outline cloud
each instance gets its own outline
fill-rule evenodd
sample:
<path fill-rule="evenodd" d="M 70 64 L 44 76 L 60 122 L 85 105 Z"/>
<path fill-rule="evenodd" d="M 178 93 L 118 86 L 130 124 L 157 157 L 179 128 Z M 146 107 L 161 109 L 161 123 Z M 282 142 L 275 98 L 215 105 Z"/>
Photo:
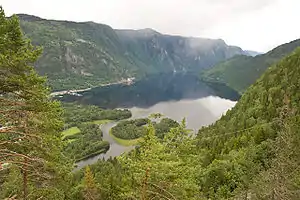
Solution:
<path fill-rule="evenodd" d="M 80 21 L 93 21 L 110 25 L 114 28 L 123 28 L 131 29 L 152 28 L 163 33 L 197 37 L 220 38 L 224 39 L 227 43 L 240 46 L 245 49 L 251 49 L 261 51 L 265 51 L 272 47 L 280 44 L 279 42 L 288 41 L 295 38 L 300 32 L 299 28 L 296 26 L 299 15 L 297 9 L 300 5 L 300 0 L 150 0 L 65 0 L 53 0 L 49 1 L 33 0 L 0 0 L 0 4 L 4 6 L 5 11 L 9 14 L 16 13 L 27 13 L 50 19 Z M 282 30 L 278 27 L 283 27 L 287 30 Z"/>

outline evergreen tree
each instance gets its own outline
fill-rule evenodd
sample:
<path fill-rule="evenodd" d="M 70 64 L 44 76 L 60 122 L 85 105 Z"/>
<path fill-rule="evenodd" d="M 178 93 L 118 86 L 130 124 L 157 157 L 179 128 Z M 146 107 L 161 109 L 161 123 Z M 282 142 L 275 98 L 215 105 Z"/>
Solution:
<path fill-rule="evenodd" d="M 250 189 L 247 193 L 250 194 L 253 199 L 264 199 L 279 200 L 300 199 L 300 153 L 299 149 L 300 141 L 300 124 L 300 120 L 299 116 L 295 116 L 293 112 L 289 107 L 288 102 L 282 109 L 280 121 L 281 130 L 278 136 L 274 142 L 275 153 L 275 157 L 272 162 L 270 168 L 267 170 L 262 172 L 255 180 Z"/>
<path fill-rule="evenodd" d="M 1 186 L 0 192 L 1 191 L 0 195 L 0 199 L 11 198 L 16 197 L 16 194 L 18 194 L 22 193 L 21 188 L 22 190 L 22 177 L 20 169 L 15 166 L 13 166 L 8 170 L 7 174 L 8 173 L 7 177 L 4 178 L 6 179 L 5 181 Z"/>
<path fill-rule="evenodd" d="M 30 41 L 24 38 L 20 29 L 19 21 L 16 15 L 6 19 L 5 13 L 0 6 L 0 123 L 2 127 L 0 129 L 0 165 L 6 164 L 11 169 L 14 165 L 20 169 L 22 176 L 22 192 L 15 190 L 17 198 L 30 199 L 36 199 L 43 196 L 47 196 L 47 199 L 64 199 L 64 183 L 59 186 L 56 184 L 68 176 L 68 163 L 62 160 L 61 149 L 62 145 L 60 132 L 62 127 L 60 103 L 50 100 L 48 90 L 45 86 L 45 79 L 37 75 L 32 66 L 37 59 L 41 52 L 41 49 L 31 45 Z M 5 170 L 1 173 L 7 174 Z M 60 165 L 63 161 L 65 165 Z"/>
<path fill-rule="evenodd" d="M 96 185 L 94 178 L 94 177 L 89 166 L 88 165 L 85 169 L 84 184 L 84 198 L 87 200 L 93 200 L 100 199 L 99 193 L 98 193 Z"/>
<path fill-rule="evenodd" d="M 132 176 L 132 190 L 136 192 L 128 193 L 128 197 L 146 200 L 151 199 L 197 199 L 198 189 L 196 183 L 195 174 L 198 169 L 196 163 L 199 161 L 193 153 L 193 141 L 185 127 L 185 119 L 180 127 L 172 128 L 170 132 L 166 134 L 165 138 L 161 141 L 156 137 L 155 130 L 152 124 L 149 124 L 147 133 L 143 138 L 138 148 L 134 150 L 128 155 L 121 157 L 120 160 L 124 168 L 126 168 Z"/>

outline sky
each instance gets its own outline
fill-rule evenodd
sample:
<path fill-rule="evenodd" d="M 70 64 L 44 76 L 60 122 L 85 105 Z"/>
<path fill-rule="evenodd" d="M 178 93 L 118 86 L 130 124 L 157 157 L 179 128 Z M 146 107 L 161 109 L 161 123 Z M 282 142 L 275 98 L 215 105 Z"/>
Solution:
<path fill-rule="evenodd" d="M 0 4 L 4 9 L 7 15 L 22 13 L 34 15 L 48 19 L 76 21 L 92 21 L 109 25 L 116 29 L 133 29 L 152 28 L 159 32 L 166 34 L 217 39 L 223 39 L 227 44 L 239 46 L 246 50 L 253 50 L 261 52 L 266 52 L 279 45 L 300 38 L 300 28 L 299 24 L 300 14 L 300 0 L 50 0 L 46 1 L 42 0 L 0 0 Z"/>

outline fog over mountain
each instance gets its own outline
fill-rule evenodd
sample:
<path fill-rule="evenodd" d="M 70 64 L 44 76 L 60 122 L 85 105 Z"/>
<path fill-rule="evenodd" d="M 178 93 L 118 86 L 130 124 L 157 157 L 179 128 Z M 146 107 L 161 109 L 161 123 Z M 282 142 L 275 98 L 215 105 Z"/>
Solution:
<path fill-rule="evenodd" d="M 300 27 L 293 25 L 298 23 L 299 13 L 300 1 L 296 0 L 228 0 L 224 1 L 218 0 L 179 0 L 175 1 L 171 0 L 166 0 L 162 1 L 158 0 L 149 1 L 145 0 L 128 0 L 124 1 L 120 0 L 110 1 L 106 0 L 66 1 L 53 0 L 49 1 L 29 0 L 25 1 L 21 0 L 1 0 L 0 4 L 5 8 L 8 15 L 16 13 L 24 13 L 39 16 L 48 19 L 79 21 L 92 21 L 107 24 L 116 29 L 135 29 L 152 28 L 162 33 L 175 35 L 211 38 L 222 38 L 229 44 L 239 46 L 244 49 L 262 52 L 266 52 L 281 44 L 297 39 L 300 34 Z"/>

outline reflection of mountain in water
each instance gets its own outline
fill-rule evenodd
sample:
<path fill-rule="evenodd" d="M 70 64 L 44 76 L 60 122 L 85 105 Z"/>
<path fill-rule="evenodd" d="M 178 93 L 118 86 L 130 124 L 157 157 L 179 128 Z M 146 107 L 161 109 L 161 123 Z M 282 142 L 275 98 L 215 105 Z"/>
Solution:
<path fill-rule="evenodd" d="M 233 100 L 237 100 L 239 98 L 239 94 L 233 90 L 221 84 L 207 84 L 199 80 L 197 76 L 190 74 L 159 74 L 161 75 L 150 76 L 131 85 L 115 85 L 95 88 L 89 91 L 81 92 L 82 96 L 75 96 L 65 95 L 61 100 L 70 102 L 75 101 L 86 104 L 94 104 L 106 108 L 129 107 L 148 107 L 154 105 L 159 102 L 166 101 L 186 99 L 196 99 L 214 95 Z"/>

